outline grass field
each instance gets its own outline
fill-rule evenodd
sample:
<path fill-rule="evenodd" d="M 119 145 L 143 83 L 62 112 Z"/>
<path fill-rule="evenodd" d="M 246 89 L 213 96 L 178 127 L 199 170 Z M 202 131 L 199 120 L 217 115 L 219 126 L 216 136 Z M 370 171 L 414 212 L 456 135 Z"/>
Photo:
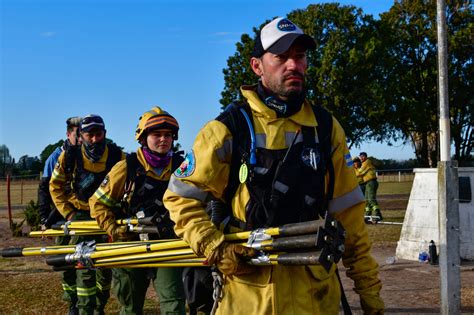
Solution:
<path fill-rule="evenodd" d="M 39 181 L 15 181 L 11 183 L 10 190 L 10 201 L 12 206 L 24 205 L 28 204 L 30 200 L 37 201 L 37 196 Z M 5 182 L 0 182 L 0 207 L 7 207 L 7 186 Z"/>
<path fill-rule="evenodd" d="M 11 201 L 12 205 L 25 205 L 31 200 L 37 200 L 37 192 L 39 183 L 36 181 L 24 181 L 23 183 L 16 181 L 17 182 L 12 182 L 10 190 L 11 196 Z M 412 181 L 407 181 L 405 182 L 380 182 L 379 184 L 378 195 L 409 194 L 412 186 Z M 0 206 L 7 206 L 7 187 L 4 181 L 0 185 Z"/>
<path fill-rule="evenodd" d="M 412 181 L 409 181 L 405 182 L 380 182 L 379 185 L 378 191 L 377 193 L 380 198 L 381 196 L 382 195 L 397 195 L 401 194 L 409 196 L 412 186 L 413 182 Z"/>
<path fill-rule="evenodd" d="M 0 314 L 65 314 L 67 309 L 67 304 L 61 300 L 62 289 L 60 283 L 60 274 L 51 270 L 42 257 L 29 257 L 12 259 L 0 258 L 0 281 L 2 285 L 0 292 Z M 385 221 L 403 222 L 406 207 L 412 183 L 382 182 L 379 188 L 379 198 Z M 399 238 L 402 225 L 378 225 L 367 225 L 369 236 L 377 247 L 394 244 Z M 0 211 L 0 223 L 3 222 L 3 228 L 0 232 L 2 243 L 0 247 L 11 246 L 48 246 L 53 244 L 52 240 L 29 239 L 24 237 L 18 238 L 12 238 L 8 228 L 6 211 Z M 144 314 L 158 314 L 159 303 L 153 289 L 148 289 L 144 310 Z M 119 303 L 112 294 L 106 309 L 106 314 L 119 314 Z M 26 191 L 30 190 L 28 195 L 30 199 L 36 200 L 37 183 L 22 186 Z M 6 205 L 4 186 L 0 185 L 0 205 Z M 15 222 L 21 221 L 23 215 L 21 211 L 15 211 L 13 216 Z M 12 194 L 17 194 L 20 189 L 12 189 Z M 11 198 L 18 198 L 18 195 Z"/>

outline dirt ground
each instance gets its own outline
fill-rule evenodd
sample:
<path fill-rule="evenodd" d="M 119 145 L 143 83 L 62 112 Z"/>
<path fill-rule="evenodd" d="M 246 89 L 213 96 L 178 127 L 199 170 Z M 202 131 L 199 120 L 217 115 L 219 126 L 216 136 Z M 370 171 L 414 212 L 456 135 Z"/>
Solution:
<path fill-rule="evenodd" d="M 61 291 L 59 274 L 49 268 L 41 257 L 30 257 L 28 258 L 0 258 L 0 314 L 65 314 L 67 308 L 66 304 L 60 300 Z M 402 260 L 397 261 L 393 264 L 386 264 L 387 258 L 395 255 L 396 243 L 374 243 L 373 254 L 380 266 L 380 276 L 383 283 L 382 296 L 386 305 L 386 314 L 439 314 L 439 267 L 417 262 Z M 23 237 L 12 238 L 6 217 L 0 217 L 0 249 L 11 246 L 20 247 L 53 245 L 52 240 L 42 240 Z M 462 292 L 462 312 L 466 314 L 474 314 L 474 266 L 461 266 Z M 344 267 L 340 266 L 341 274 L 345 291 L 354 314 L 361 314 L 358 297 L 353 291 L 351 280 L 345 277 Z M 156 314 L 157 307 L 153 290 L 149 290 L 145 307 L 146 314 Z M 112 297 L 107 308 L 107 314 L 118 314 L 118 302 Z"/>

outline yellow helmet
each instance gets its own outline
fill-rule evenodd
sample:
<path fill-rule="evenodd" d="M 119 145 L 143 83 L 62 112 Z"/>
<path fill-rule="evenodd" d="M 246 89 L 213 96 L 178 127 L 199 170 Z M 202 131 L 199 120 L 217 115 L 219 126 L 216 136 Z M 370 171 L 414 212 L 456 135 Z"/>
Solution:
<path fill-rule="evenodd" d="M 177 141 L 178 137 L 179 125 L 176 119 L 167 112 L 155 105 L 152 109 L 146 112 L 140 116 L 137 128 L 135 134 L 136 140 L 140 141 L 143 136 L 145 132 L 154 129 L 170 129 L 173 133 L 173 139 Z"/>

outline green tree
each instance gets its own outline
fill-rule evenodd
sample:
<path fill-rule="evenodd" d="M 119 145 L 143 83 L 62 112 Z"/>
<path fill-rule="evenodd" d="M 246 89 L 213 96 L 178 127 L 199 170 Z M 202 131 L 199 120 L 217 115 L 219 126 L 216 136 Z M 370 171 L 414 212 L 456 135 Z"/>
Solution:
<path fill-rule="evenodd" d="M 62 139 L 57 142 L 53 144 L 50 144 L 45 147 L 40 154 L 40 158 L 41 164 L 43 167 L 44 168 L 45 163 L 47 159 L 54 151 L 57 147 L 61 147 L 64 143 L 64 139 L 63 141 Z"/>
<path fill-rule="evenodd" d="M 234 55 L 228 58 L 227 63 L 227 68 L 223 69 L 224 78 L 225 84 L 224 89 L 221 93 L 221 108 L 223 109 L 228 105 L 233 102 L 241 99 L 242 97 L 240 93 L 240 86 L 257 82 L 258 78 L 253 72 L 250 66 L 250 59 L 254 44 L 254 37 L 257 31 L 257 28 L 253 28 L 254 34 L 252 37 L 246 33 L 241 36 L 241 41 L 236 44 L 236 51 Z"/>
<path fill-rule="evenodd" d="M 115 143 L 112 139 L 106 138 L 106 143 L 111 144 L 117 145 L 121 150 L 125 149 L 123 148 L 125 147 L 120 146 Z"/>
<path fill-rule="evenodd" d="M 454 158 L 459 161 L 459 165 L 473 165 L 474 159 L 473 155 L 474 151 L 474 66 L 473 60 L 474 56 L 474 18 L 472 1 L 448 1 L 447 12 L 447 21 L 449 27 L 448 44 L 449 56 L 448 54 L 449 74 L 449 95 L 451 124 L 451 134 L 454 142 L 455 150 Z"/>
<path fill-rule="evenodd" d="M 12 169 L 15 162 L 13 158 L 11 156 L 8 147 L 5 145 L 0 145 L 0 176 L 6 176 Z"/>
<path fill-rule="evenodd" d="M 15 166 L 15 174 L 20 175 L 35 175 L 39 174 L 42 170 L 42 165 L 38 157 L 31 157 L 27 155 L 22 155 L 19 159 Z"/>
<path fill-rule="evenodd" d="M 389 123 L 407 140 L 413 142 L 417 159 L 422 166 L 434 166 L 438 158 L 438 149 L 439 138 L 438 131 L 437 45 L 436 2 L 427 0 L 403 0 L 395 2 L 391 9 L 381 16 L 381 30 L 385 47 L 384 58 L 385 65 L 383 69 L 385 79 L 384 84 L 386 92 L 385 99 L 393 114 L 387 116 Z M 448 64 L 449 72 L 449 96 L 451 123 L 451 133 L 456 147 L 455 154 L 461 165 L 470 158 L 473 144 L 473 108 L 474 90 L 472 86 L 474 45 L 473 36 L 474 27 L 472 6 L 469 1 L 449 0 L 445 2 L 447 7 L 448 46 L 449 56 Z"/>
<path fill-rule="evenodd" d="M 303 28 L 306 33 L 313 36 L 317 43 L 317 50 L 309 53 L 309 64 L 307 80 L 309 99 L 315 103 L 323 105 L 333 113 L 343 127 L 350 147 L 357 145 L 366 140 L 373 139 L 378 141 L 387 140 L 397 136 L 386 122 L 385 118 L 387 111 L 384 99 L 384 92 L 380 85 L 382 79 L 380 69 L 383 65 L 380 60 L 380 54 L 382 50 L 378 25 L 371 15 L 364 15 L 362 10 L 353 6 L 341 6 L 336 3 L 309 5 L 306 10 L 297 10 L 290 13 L 288 17 Z"/>

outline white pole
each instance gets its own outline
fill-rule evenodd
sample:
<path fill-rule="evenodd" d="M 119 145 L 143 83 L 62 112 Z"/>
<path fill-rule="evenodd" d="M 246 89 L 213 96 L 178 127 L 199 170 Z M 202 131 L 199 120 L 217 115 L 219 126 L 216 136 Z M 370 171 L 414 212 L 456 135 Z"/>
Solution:
<path fill-rule="evenodd" d="M 456 314 L 460 314 L 461 306 L 460 253 L 460 229 L 458 195 L 458 168 L 457 161 L 451 161 L 450 156 L 450 127 L 448 93 L 447 41 L 446 24 L 446 8 L 444 0 L 437 0 L 438 69 L 439 83 L 439 105 L 440 111 L 439 124 L 440 146 L 440 160 L 438 163 L 438 202 L 440 253 L 439 259 L 441 314 L 445 315 Z"/>
<path fill-rule="evenodd" d="M 439 92 L 439 107 L 440 111 L 439 122 L 440 148 L 440 161 L 450 161 L 450 126 L 449 111 L 448 78 L 447 53 L 446 17 L 446 9 L 444 0 L 437 0 L 437 22 L 438 52 Z"/>

